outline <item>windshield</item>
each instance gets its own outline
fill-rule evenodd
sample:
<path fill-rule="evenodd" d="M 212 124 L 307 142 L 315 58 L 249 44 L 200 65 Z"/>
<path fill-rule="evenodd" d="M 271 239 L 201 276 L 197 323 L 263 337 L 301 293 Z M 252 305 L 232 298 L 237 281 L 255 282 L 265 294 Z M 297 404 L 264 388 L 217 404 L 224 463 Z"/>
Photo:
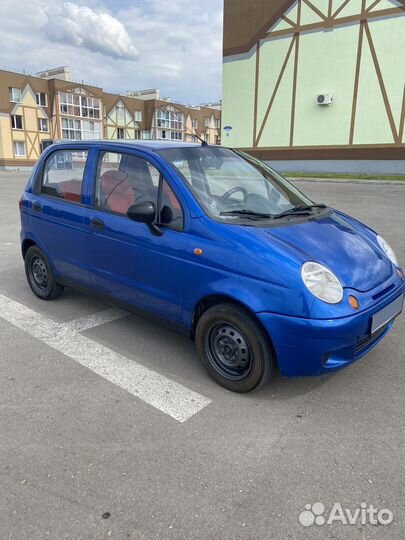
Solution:
<path fill-rule="evenodd" d="M 313 203 L 290 183 L 265 164 L 241 152 L 220 147 L 203 146 L 199 147 L 183 147 L 160 150 L 159 153 L 179 172 L 208 215 L 220 220 L 231 221 L 253 218 L 258 219 L 270 219 L 276 215 L 302 205 L 309 205 Z"/>

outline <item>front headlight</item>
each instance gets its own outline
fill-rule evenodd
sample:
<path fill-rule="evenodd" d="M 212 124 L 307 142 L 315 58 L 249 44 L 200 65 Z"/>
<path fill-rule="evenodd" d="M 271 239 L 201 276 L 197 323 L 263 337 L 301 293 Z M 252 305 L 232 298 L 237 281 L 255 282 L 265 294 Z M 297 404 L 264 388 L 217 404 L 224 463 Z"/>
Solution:
<path fill-rule="evenodd" d="M 388 258 L 395 266 L 399 267 L 399 263 L 394 251 L 393 250 L 386 240 L 384 240 L 381 236 L 377 235 L 377 240 L 381 248 L 384 252 Z"/>
<path fill-rule="evenodd" d="M 337 277 L 328 269 L 319 263 L 313 262 L 307 262 L 302 266 L 301 273 L 302 279 L 305 285 L 312 294 L 319 299 L 327 303 L 334 304 L 339 303 L 343 297 L 343 288 Z"/>

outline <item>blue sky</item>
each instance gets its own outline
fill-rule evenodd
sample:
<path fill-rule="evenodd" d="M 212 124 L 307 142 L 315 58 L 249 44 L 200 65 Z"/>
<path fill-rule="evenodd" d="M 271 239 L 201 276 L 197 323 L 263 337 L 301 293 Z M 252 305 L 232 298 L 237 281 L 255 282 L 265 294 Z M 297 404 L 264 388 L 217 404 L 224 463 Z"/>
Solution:
<path fill-rule="evenodd" d="M 0 50 L 0 65 L 22 69 L 32 73 L 43 69 L 64 65 L 70 66 L 72 78 L 103 86 L 106 90 L 122 92 L 155 87 L 160 88 L 162 95 L 191 104 L 217 100 L 221 97 L 222 13 L 222 0 L 75 0 L 69 1 L 41 0 L 0 0 L 0 19 L 2 23 L 2 46 Z"/>

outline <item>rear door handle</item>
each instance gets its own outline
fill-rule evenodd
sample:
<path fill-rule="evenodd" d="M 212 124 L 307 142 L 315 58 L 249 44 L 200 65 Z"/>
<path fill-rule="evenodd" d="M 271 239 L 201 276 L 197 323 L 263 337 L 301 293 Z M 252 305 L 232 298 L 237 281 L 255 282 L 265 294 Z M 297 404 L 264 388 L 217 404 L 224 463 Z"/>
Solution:
<path fill-rule="evenodd" d="M 42 206 L 39 202 L 35 201 L 34 201 L 32 205 L 32 209 L 38 212 L 41 212 L 42 210 Z"/>
<path fill-rule="evenodd" d="M 90 222 L 91 227 L 95 228 L 96 229 L 104 229 L 105 227 L 104 221 L 99 218 L 92 218 Z"/>

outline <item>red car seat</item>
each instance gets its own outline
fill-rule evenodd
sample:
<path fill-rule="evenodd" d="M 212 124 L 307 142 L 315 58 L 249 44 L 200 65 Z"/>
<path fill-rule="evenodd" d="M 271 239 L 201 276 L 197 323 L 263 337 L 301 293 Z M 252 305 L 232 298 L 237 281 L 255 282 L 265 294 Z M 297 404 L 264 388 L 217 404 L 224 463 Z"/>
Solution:
<path fill-rule="evenodd" d="M 117 213 L 126 214 L 130 206 L 135 205 L 136 198 L 134 190 L 128 180 L 128 175 L 120 170 L 109 170 L 104 172 L 101 178 L 101 188 L 104 198 L 103 206 Z"/>
<path fill-rule="evenodd" d="M 58 186 L 62 194 L 64 199 L 80 203 L 81 201 L 81 197 L 82 181 L 75 179 L 59 182 Z"/>

